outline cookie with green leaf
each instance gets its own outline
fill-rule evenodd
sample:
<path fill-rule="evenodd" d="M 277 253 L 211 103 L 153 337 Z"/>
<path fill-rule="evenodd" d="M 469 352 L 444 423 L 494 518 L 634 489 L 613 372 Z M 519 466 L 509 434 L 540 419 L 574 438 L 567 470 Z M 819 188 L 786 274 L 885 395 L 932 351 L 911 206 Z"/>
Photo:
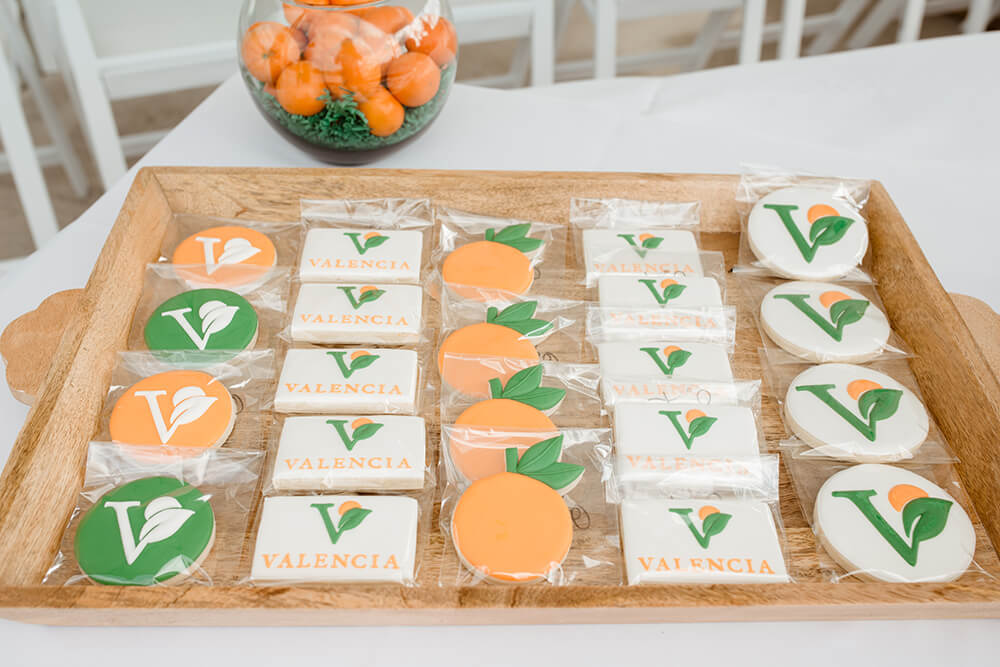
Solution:
<path fill-rule="evenodd" d="M 489 297 L 489 291 L 500 291 L 516 294 L 524 294 L 531 287 L 534 277 L 531 255 L 540 249 L 544 243 L 542 239 L 530 237 L 531 223 L 520 223 L 505 227 L 487 229 L 482 240 L 463 245 L 452 252 L 444 259 L 442 266 L 442 278 L 452 291 L 465 298 L 484 300 Z"/>
<path fill-rule="evenodd" d="M 553 324 L 549 321 L 535 317 L 538 301 L 525 301 L 508 306 L 502 310 L 495 307 L 488 308 L 485 322 L 464 326 L 449 334 L 441 343 L 438 354 L 438 368 L 443 380 L 451 387 L 466 394 L 475 395 L 484 393 L 496 373 L 494 369 L 483 363 L 483 357 L 499 357 L 529 364 L 537 364 L 540 358 L 533 342 L 553 330 Z"/>
<path fill-rule="evenodd" d="M 543 580 L 556 576 L 572 545 L 573 525 L 569 510 L 561 494 L 566 492 L 579 481 L 584 472 L 583 466 L 559 462 L 564 437 L 560 435 L 535 444 L 519 457 L 517 447 L 505 450 L 506 471 L 472 482 L 459 499 L 452 514 L 451 533 L 455 548 L 463 564 L 478 575 L 495 581 L 525 583 Z"/>

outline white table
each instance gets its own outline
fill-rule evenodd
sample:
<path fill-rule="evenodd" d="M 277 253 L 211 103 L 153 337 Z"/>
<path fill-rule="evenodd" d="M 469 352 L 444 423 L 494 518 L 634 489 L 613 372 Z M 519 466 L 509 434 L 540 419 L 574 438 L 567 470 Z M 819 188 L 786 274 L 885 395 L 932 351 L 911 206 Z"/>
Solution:
<path fill-rule="evenodd" d="M 873 177 L 886 185 L 948 291 L 972 294 L 1000 309 L 996 247 L 1000 243 L 995 200 L 1000 178 L 1000 95 L 994 64 L 1000 60 L 1000 33 L 934 40 L 830 56 L 723 69 L 661 79 L 621 79 L 511 92 L 457 86 L 440 119 L 419 141 L 373 166 L 415 168 L 735 172 L 743 162 L 779 165 L 815 172 Z M 323 657 L 338 664 L 408 662 L 419 664 L 564 664 L 577 657 L 591 664 L 622 664 L 629 659 L 739 665 L 884 663 L 916 665 L 969 664 L 979 656 L 986 665 L 995 662 L 999 621 L 969 621 L 558 627 L 291 629 L 48 629 L 0 621 L 0 653 L 14 665 L 65 665 L 72 661 L 173 666 L 191 656 L 225 662 L 239 655 L 244 665 L 273 664 L 277 659 Z M 318 166 L 276 135 L 254 109 L 236 77 L 225 83 L 141 161 L 140 165 Z M 56 290 L 83 286 L 131 181 L 131 173 L 60 235 L 0 281 L 0 328 Z M 0 389 L 0 460 L 4 460 L 28 410 Z"/>

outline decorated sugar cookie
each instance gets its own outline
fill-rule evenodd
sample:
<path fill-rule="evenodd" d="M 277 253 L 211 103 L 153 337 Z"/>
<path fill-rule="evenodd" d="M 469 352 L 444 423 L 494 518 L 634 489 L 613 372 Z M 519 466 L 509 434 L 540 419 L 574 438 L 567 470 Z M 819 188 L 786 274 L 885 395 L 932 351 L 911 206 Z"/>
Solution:
<path fill-rule="evenodd" d="M 199 449 L 219 446 L 226 441 L 235 423 L 236 408 L 229 390 L 212 375 L 201 371 L 177 370 L 152 375 L 134 384 L 117 400 L 110 415 L 109 428 L 111 439 L 119 443 L 139 445 L 168 445 L 172 447 Z"/>
<path fill-rule="evenodd" d="M 234 354 L 252 347 L 257 339 L 259 322 L 257 315 L 252 305 L 241 296 L 228 290 L 212 289 L 199 289 L 182 293 L 167 300 L 157 307 L 147 321 L 144 330 L 145 343 L 151 351 L 195 350 L 202 351 L 230 351 Z"/>
<path fill-rule="evenodd" d="M 424 420 L 419 417 L 395 415 L 332 415 L 291 417 L 284 420 L 277 448 L 272 476 L 273 487 L 279 490 L 378 490 L 418 489 L 423 487 L 426 443 Z"/>
<path fill-rule="evenodd" d="M 733 376 L 728 353 L 724 346 L 707 343 L 685 343 L 673 344 L 653 341 L 649 342 L 605 342 L 597 346 L 602 373 L 605 377 L 622 378 L 694 378 L 702 380 L 732 380 Z"/>
<path fill-rule="evenodd" d="M 464 565 L 479 575 L 495 581 L 527 583 L 549 578 L 558 570 L 568 554 L 573 539 L 573 525 L 569 510 L 560 492 L 567 490 L 577 483 L 584 471 L 583 466 L 559 462 L 563 440 L 561 435 L 534 445 L 518 458 L 518 448 L 506 449 L 506 471 L 472 482 L 459 499 L 452 515 L 451 534 L 456 550 Z"/>
<path fill-rule="evenodd" d="M 622 538 L 628 583 L 632 585 L 656 583 L 781 583 L 789 580 L 778 535 L 771 510 L 766 504 L 746 501 L 631 499 L 621 503 Z"/>
<path fill-rule="evenodd" d="M 399 413 L 412 414 L 415 408 L 417 388 L 417 352 L 404 349 L 317 349 L 288 349 L 280 376 L 275 398 L 275 410 L 281 412 L 350 414 L 355 413 Z"/>
<path fill-rule="evenodd" d="M 303 282 L 419 283 L 423 248 L 423 234 L 417 231 L 405 230 L 380 230 L 311 228 L 306 236 L 298 275 Z"/>
<path fill-rule="evenodd" d="M 776 286 L 765 295 L 761 305 L 761 326 L 774 342 L 790 353 L 813 362 L 859 362 L 874 358 L 884 350 L 890 335 L 890 326 L 885 314 L 865 296 L 844 286 L 825 283 L 803 282 L 788 282 Z"/>
<path fill-rule="evenodd" d="M 258 582 L 355 583 L 412 583 L 415 575 L 416 540 L 419 508 L 416 499 L 404 496 L 274 496 L 264 500 L 251 571 L 251 579 Z"/>
<path fill-rule="evenodd" d="M 617 307 L 645 309 L 663 307 L 723 306 L 719 284 L 714 278 L 691 276 L 657 275 L 644 276 L 602 275 L 598 281 L 599 302 L 602 307 Z"/>
<path fill-rule="evenodd" d="M 422 287 L 413 285 L 373 284 L 303 284 L 300 288 L 292 316 L 291 335 L 293 341 L 315 343 L 380 343 L 394 345 L 412 343 L 419 339 L 422 326 Z"/>
<path fill-rule="evenodd" d="M 149 477 L 124 484 L 103 495 L 84 515 L 77 529 L 74 540 L 74 553 L 81 570 L 94 582 L 107 585 L 152 585 L 183 578 L 197 569 L 212 547 L 215 535 L 215 519 L 209 496 L 190 485 L 171 477 Z"/>
<path fill-rule="evenodd" d="M 814 510 L 814 521 L 818 536 L 825 549 L 849 573 L 888 582 L 912 582 L 953 581 L 964 573 L 973 559 L 976 541 L 973 525 L 963 508 L 944 490 L 922 476 L 899 467 L 880 464 L 861 464 L 836 473 L 825 482 L 817 495 Z"/>
<path fill-rule="evenodd" d="M 520 294 L 526 293 L 533 283 L 534 273 L 530 255 L 543 247 L 543 240 L 529 237 L 531 223 L 520 223 L 500 229 L 487 229 L 483 240 L 466 244 L 452 251 L 442 262 L 442 279 L 451 290 L 464 298 L 483 300 L 489 298 L 489 290 Z"/>
<path fill-rule="evenodd" d="M 533 364 L 538 362 L 539 356 L 532 339 L 542 336 L 553 328 L 551 322 L 534 317 L 537 306 L 537 301 L 526 301 L 511 305 L 501 310 L 495 307 L 488 307 L 486 322 L 465 326 L 449 334 L 441 343 L 438 353 L 438 369 L 446 383 L 457 391 L 473 395 L 483 393 L 495 374 L 494 370 L 483 364 L 476 357 L 500 357 L 522 361 Z M 499 379 L 507 382 L 512 370 Z M 461 363 L 462 357 L 470 358 L 468 363 Z M 445 367 L 446 355 L 450 359 Z"/>
<path fill-rule="evenodd" d="M 633 463 L 636 469 L 640 469 L 644 457 L 655 456 L 742 457 L 757 456 L 759 452 L 757 429 L 752 409 L 746 407 L 719 405 L 688 405 L 669 402 L 623 402 L 615 407 L 615 447 L 620 460 Z"/>
<path fill-rule="evenodd" d="M 785 410 L 786 423 L 797 436 L 823 454 L 860 462 L 892 461 L 911 457 L 927 438 L 929 427 L 929 417 L 922 403 L 911 391 L 888 376 L 865 367 L 847 364 L 826 364 L 807 369 L 793 380 L 786 395 Z"/>
<path fill-rule="evenodd" d="M 652 229 L 645 231 L 606 229 L 585 229 L 582 233 L 588 284 L 593 284 L 601 276 L 608 275 L 649 276 L 666 274 L 672 276 L 702 276 L 704 272 L 696 239 L 692 231 L 672 229 Z"/>
<path fill-rule="evenodd" d="M 771 192 L 756 203 L 750 213 L 747 224 L 747 238 L 752 252 L 765 267 L 786 278 L 805 280 L 833 280 L 845 276 L 863 260 L 868 246 L 867 224 L 856 209 L 844 199 L 836 197 L 833 191 L 807 187 L 790 187 Z"/>
<path fill-rule="evenodd" d="M 245 289 L 262 281 L 276 265 L 277 253 L 274 244 L 267 236 L 255 230 L 240 226 L 220 226 L 204 230 L 186 238 L 176 248 L 171 258 L 172 264 L 181 265 L 177 269 L 178 274 L 191 285 L 199 287 L 228 287 Z"/>

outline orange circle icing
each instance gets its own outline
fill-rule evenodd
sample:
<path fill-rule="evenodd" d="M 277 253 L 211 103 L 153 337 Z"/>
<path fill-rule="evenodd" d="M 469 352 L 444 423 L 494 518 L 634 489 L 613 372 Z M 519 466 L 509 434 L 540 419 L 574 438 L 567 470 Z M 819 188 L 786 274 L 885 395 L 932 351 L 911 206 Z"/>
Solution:
<path fill-rule="evenodd" d="M 851 298 L 841 291 L 828 291 L 821 294 L 819 300 L 824 307 L 829 308 L 835 303 Z"/>
<path fill-rule="evenodd" d="M 168 445 L 174 447 L 206 448 L 219 445 L 231 430 L 234 414 L 234 405 L 228 389 L 211 375 L 200 371 L 178 370 L 153 375 L 134 384 L 120 397 L 113 407 L 109 424 L 111 439 L 120 443 L 140 445 Z"/>
<path fill-rule="evenodd" d="M 897 484 L 891 488 L 888 494 L 888 499 L 892 507 L 897 511 L 901 511 L 907 503 L 916 498 L 928 497 L 928 493 L 922 489 L 916 486 L 908 484 Z"/>
<path fill-rule="evenodd" d="M 495 427 L 502 430 L 525 431 L 525 435 L 511 434 L 500 442 L 494 436 L 487 442 L 477 437 L 474 429 L 454 429 L 449 440 L 449 452 L 451 460 L 461 474 L 470 482 L 505 471 L 505 460 L 504 451 L 506 447 L 517 446 L 520 456 L 532 445 L 542 440 L 558 435 L 558 430 L 554 423 L 542 412 L 533 407 L 511 399 L 489 399 L 470 406 L 457 418 L 455 424 L 461 426 Z"/>
<path fill-rule="evenodd" d="M 813 223 L 817 220 L 823 217 L 837 216 L 839 215 L 836 209 L 829 205 L 823 204 L 816 204 L 809 208 L 807 214 L 807 218 L 810 223 Z"/>
<path fill-rule="evenodd" d="M 515 330 L 504 326 L 490 323 L 479 323 L 463 327 L 451 333 L 441 344 L 438 355 L 438 369 L 444 381 L 453 388 L 467 394 L 487 394 L 489 380 L 498 376 L 504 384 L 519 368 L 506 369 L 498 375 L 497 370 L 486 365 L 478 357 L 488 356 L 524 360 L 536 364 L 539 359 L 538 353 L 531 341 Z M 457 356 L 449 357 L 445 369 L 445 354 L 450 355 L 468 355 L 468 360 Z"/>
<path fill-rule="evenodd" d="M 544 578 L 566 558 L 572 542 L 573 528 L 569 510 L 559 493 L 544 484 L 524 475 L 504 472 L 472 483 L 458 500 L 452 518 L 452 538 L 461 557 L 469 566 L 494 579 L 515 582 L 529 582 Z"/>
<path fill-rule="evenodd" d="M 189 265 L 178 271 L 186 280 L 200 284 L 218 286 L 237 286 L 257 281 L 276 264 L 276 249 L 271 240 L 261 232 L 242 226 L 221 226 L 203 230 L 184 239 L 176 248 L 171 259 L 172 264 Z"/>
<path fill-rule="evenodd" d="M 477 241 L 457 248 L 444 259 L 442 266 L 442 277 L 452 291 L 464 298 L 479 300 L 486 300 L 491 294 L 485 294 L 480 290 L 500 290 L 516 294 L 523 294 L 529 289 L 533 281 L 534 275 L 528 256 L 511 246 L 491 241 Z"/>

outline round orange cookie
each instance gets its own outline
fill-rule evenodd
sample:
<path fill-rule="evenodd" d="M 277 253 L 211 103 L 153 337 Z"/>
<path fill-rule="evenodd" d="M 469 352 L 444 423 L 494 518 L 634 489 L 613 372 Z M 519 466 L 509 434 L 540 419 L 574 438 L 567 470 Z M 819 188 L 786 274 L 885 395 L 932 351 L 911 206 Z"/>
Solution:
<path fill-rule="evenodd" d="M 572 542 L 573 528 L 569 510 L 559 493 L 543 483 L 521 474 L 503 472 L 477 481 L 470 485 L 457 502 L 452 519 L 452 537 L 459 555 L 466 566 L 494 580 L 526 583 L 543 579 L 560 566 L 568 553 Z"/>
<path fill-rule="evenodd" d="M 131 386 L 116 402 L 111 413 L 109 427 L 111 439 L 119 443 L 139 445 L 168 445 L 174 447 L 198 449 L 218 446 L 227 439 L 234 425 L 236 413 L 234 402 L 227 388 L 213 376 L 201 371 L 177 370 L 157 374 L 146 378 Z"/>
<path fill-rule="evenodd" d="M 504 471 L 505 467 L 504 451 L 506 447 L 517 446 L 520 456 L 533 444 L 544 438 L 556 435 L 558 430 L 555 424 L 540 410 L 519 401 L 501 398 L 482 401 L 467 408 L 456 420 L 456 426 L 489 427 L 506 431 L 525 431 L 525 435 L 513 434 L 504 439 L 503 445 L 498 445 L 492 437 L 488 443 L 476 437 L 476 429 L 454 429 L 449 442 L 449 453 L 453 464 L 467 480 L 474 481 Z"/>
<path fill-rule="evenodd" d="M 486 300 L 490 294 L 484 294 L 484 290 L 498 290 L 522 295 L 532 286 L 534 276 L 529 257 L 518 249 L 502 243 L 486 240 L 469 243 L 458 248 L 445 258 L 442 265 L 442 276 L 445 283 L 457 294 L 465 298 L 480 300 Z"/>
<path fill-rule="evenodd" d="M 266 235 L 253 229 L 235 225 L 209 228 L 185 238 L 176 248 L 171 258 L 173 264 L 182 266 L 177 269 L 177 274 L 190 284 L 199 287 L 235 287 L 259 284 L 270 272 L 276 264 L 277 254 L 275 246 Z"/>
<path fill-rule="evenodd" d="M 489 323 L 479 323 L 463 327 L 449 334 L 441 344 L 438 355 L 438 368 L 443 380 L 456 390 L 472 395 L 486 393 L 490 379 L 497 377 L 497 372 L 473 357 L 500 357 L 527 361 L 533 364 L 538 362 L 539 356 L 534 344 L 519 332 L 506 326 Z M 505 383 L 514 372 L 514 368 L 504 372 L 499 378 Z M 464 363 L 460 356 L 450 356 L 445 368 L 445 355 L 464 355 L 471 358 Z"/>

